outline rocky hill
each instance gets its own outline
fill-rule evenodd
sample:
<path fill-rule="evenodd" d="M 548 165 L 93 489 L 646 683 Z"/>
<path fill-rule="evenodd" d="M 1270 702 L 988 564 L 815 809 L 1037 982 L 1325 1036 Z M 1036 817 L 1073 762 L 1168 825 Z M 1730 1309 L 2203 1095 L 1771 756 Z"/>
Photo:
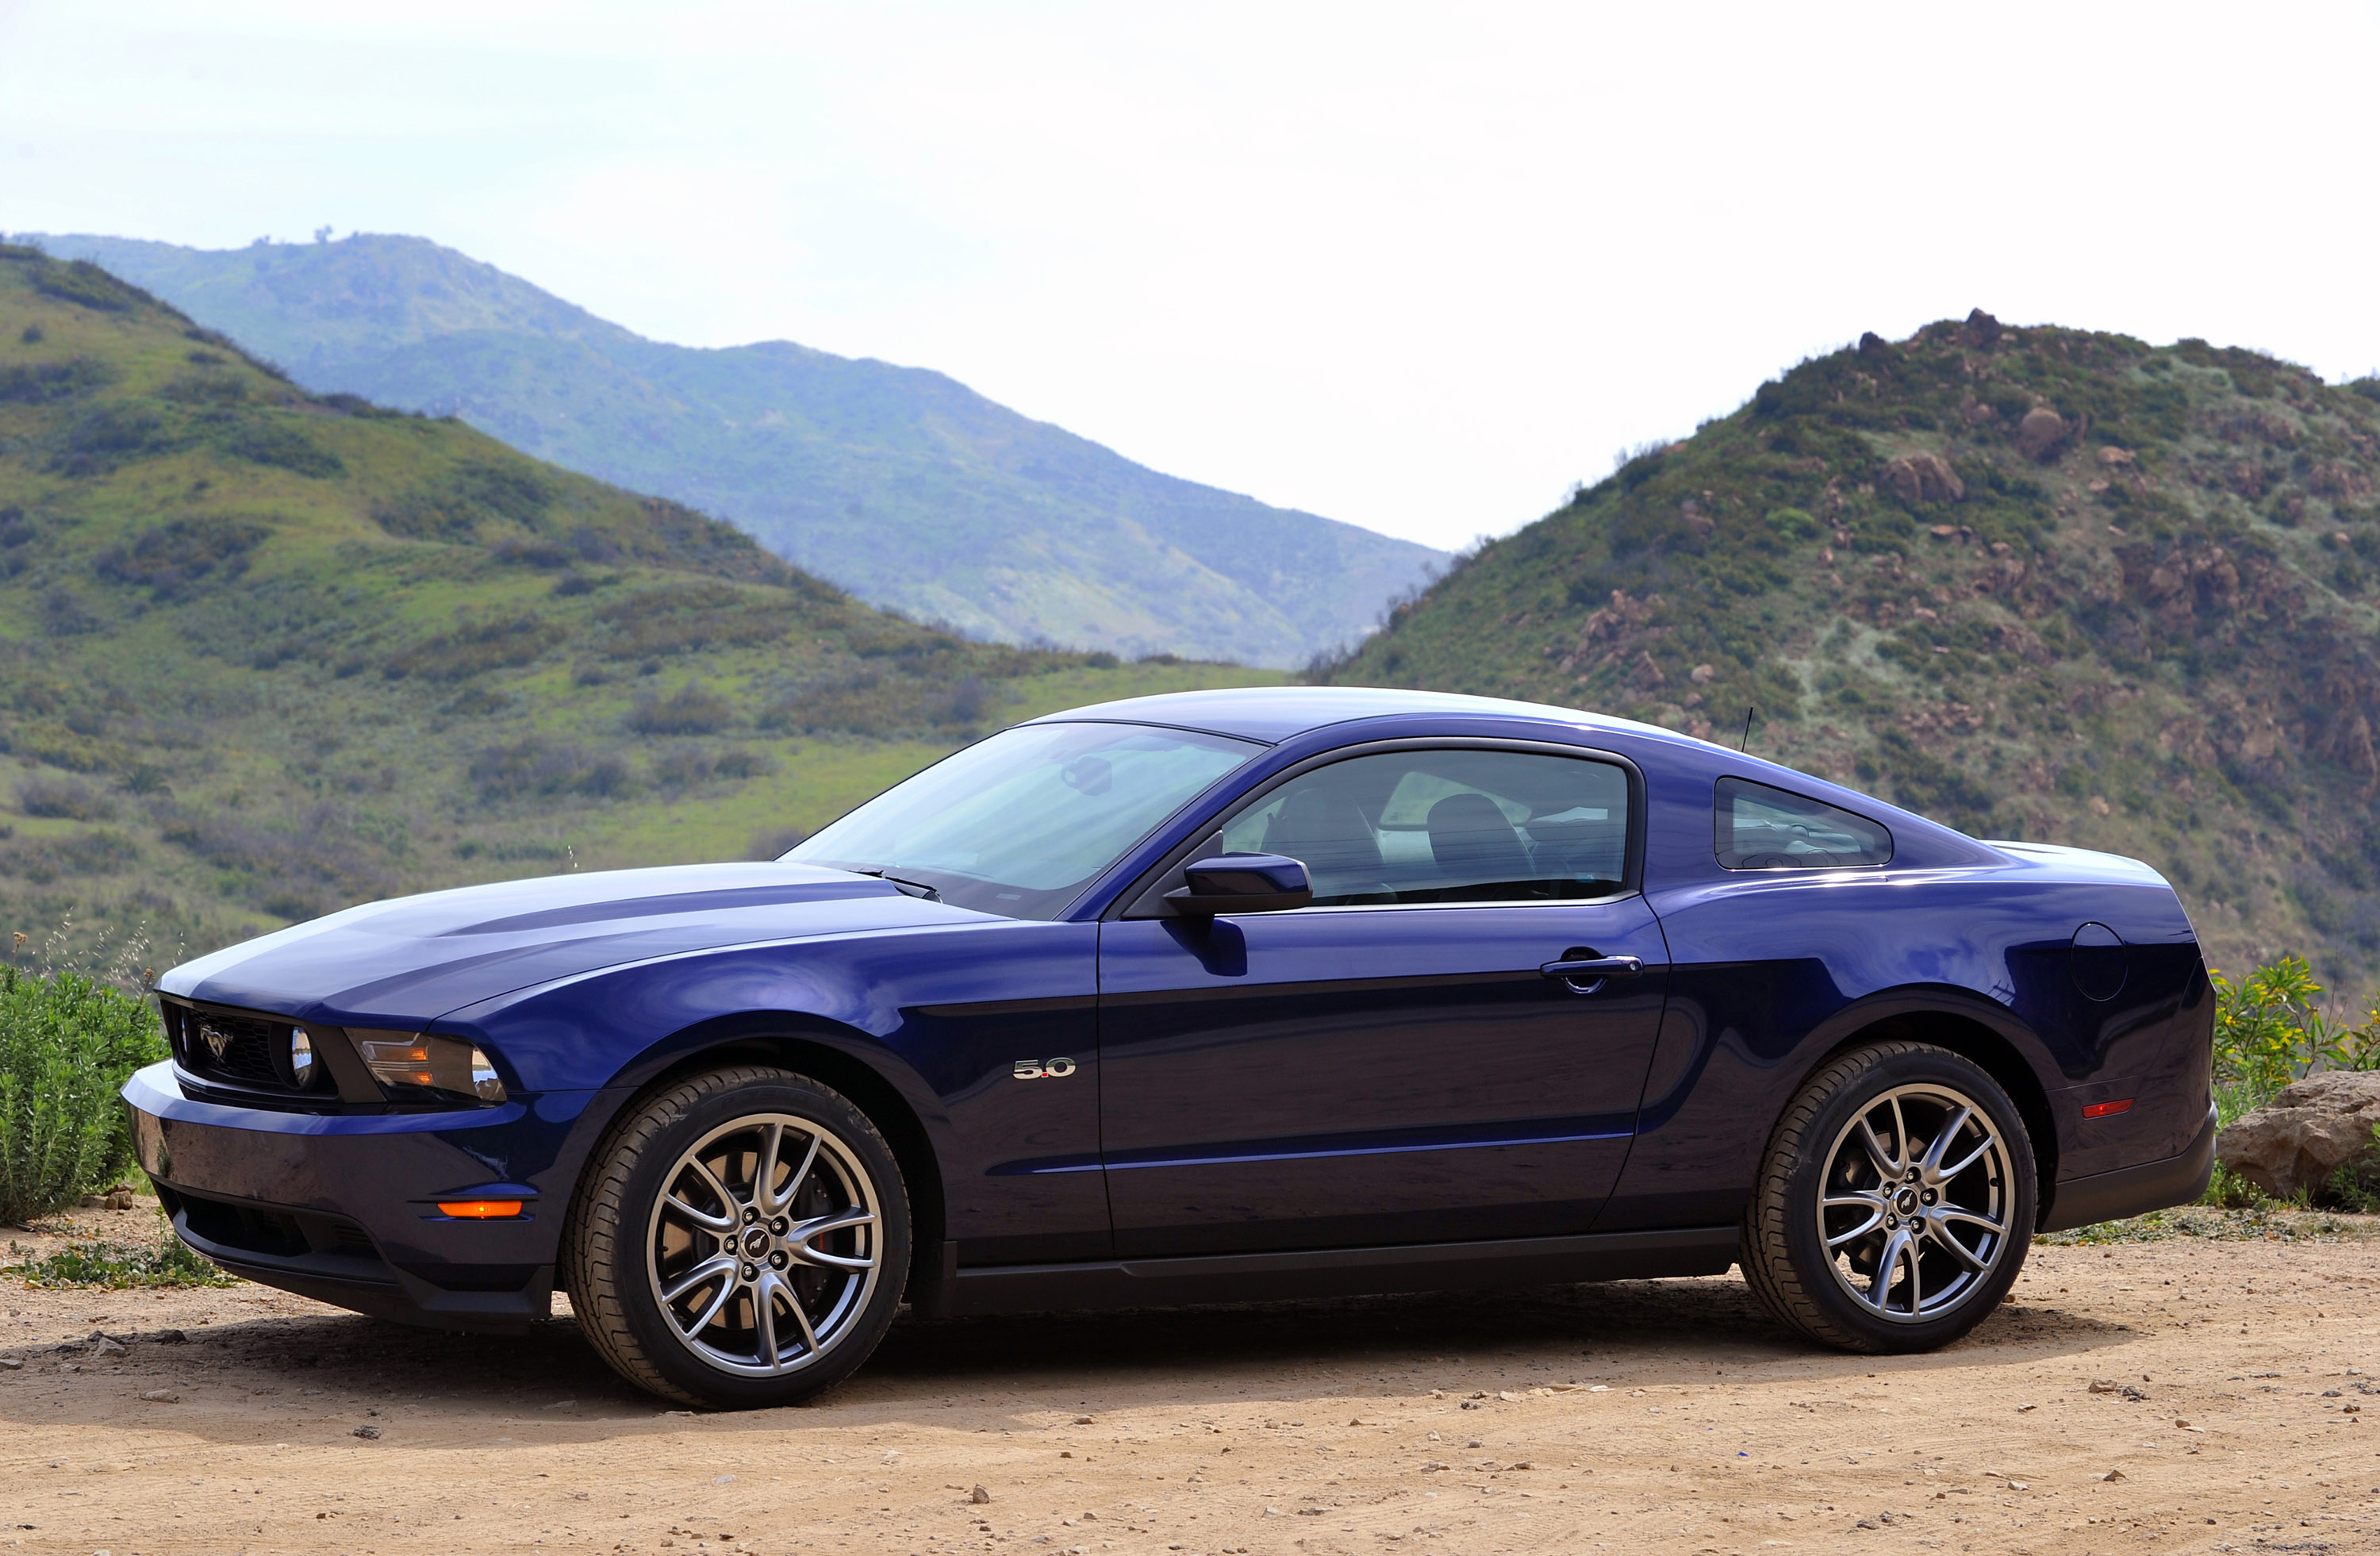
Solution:
<path fill-rule="evenodd" d="M 1736 745 L 1749 724 L 1753 749 L 1994 836 L 2058 841 L 2143 857 L 2176 881 L 2220 966 L 2303 950 L 2335 988 L 2367 991 L 2380 977 L 2380 380 L 2338 385 L 2255 352 L 2047 327 L 2004 328 L 1982 312 L 1803 363 L 1684 441 L 1640 456 L 1541 521 L 1468 557 L 1327 678 L 1526 697 L 1624 713 Z"/>
<path fill-rule="evenodd" d="M 91 259 L 286 368 L 306 387 L 459 419 L 537 456 L 639 491 L 659 493 L 733 521 L 774 552 L 874 602 L 984 637 L 1291 666 L 1358 639 L 1444 556 L 1426 547 L 1154 472 L 1062 429 L 1020 416 L 938 372 L 838 357 L 783 341 L 707 351 L 649 341 L 499 270 L 419 237 L 363 235 L 338 241 L 214 250 L 87 235 L 32 239 L 57 257 Z"/>
<path fill-rule="evenodd" d="M 872 609 L 766 553 L 740 531 L 669 500 L 639 496 L 528 458 L 460 422 L 388 412 L 355 396 L 309 394 L 213 333 L 98 268 L 0 246 L 0 953 L 12 930 L 42 942 L 70 918 L 65 947 L 149 925 L 157 963 L 356 900 L 492 877 L 662 860 L 754 857 L 997 723 L 1030 712 L 1148 690 L 1280 678 L 1232 667 L 976 644 Z"/>

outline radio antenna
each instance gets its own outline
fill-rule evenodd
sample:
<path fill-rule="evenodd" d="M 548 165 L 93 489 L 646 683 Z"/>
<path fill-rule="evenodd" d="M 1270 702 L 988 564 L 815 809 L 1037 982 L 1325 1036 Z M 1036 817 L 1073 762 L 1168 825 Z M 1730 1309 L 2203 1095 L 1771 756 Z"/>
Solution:
<path fill-rule="evenodd" d="M 1748 739 L 1756 705 L 1747 705 L 1743 732 L 1739 747 L 1740 753 L 1748 753 Z"/>

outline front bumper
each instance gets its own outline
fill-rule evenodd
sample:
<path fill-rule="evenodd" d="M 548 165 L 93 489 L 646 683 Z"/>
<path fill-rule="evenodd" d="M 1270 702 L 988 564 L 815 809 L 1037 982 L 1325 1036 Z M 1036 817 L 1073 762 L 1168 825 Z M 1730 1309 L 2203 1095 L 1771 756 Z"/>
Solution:
<path fill-rule="evenodd" d="M 124 1087 L 139 1163 L 154 1183 L 182 1240 L 236 1274 L 373 1316 L 451 1329 L 516 1330 L 549 1313 L 561 1223 L 580 1167 L 619 1097 L 604 1090 L 547 1092 L 487 1108 L 449 1112 L 328 1115 L 239 1107 L 185 1096 L 169 1061 L 139 1071 Z M 522 1198 L 526 1209 L 519 1218 L 481 1221 L 448 1219 L 436 1209 L 440 1199 Z"/>

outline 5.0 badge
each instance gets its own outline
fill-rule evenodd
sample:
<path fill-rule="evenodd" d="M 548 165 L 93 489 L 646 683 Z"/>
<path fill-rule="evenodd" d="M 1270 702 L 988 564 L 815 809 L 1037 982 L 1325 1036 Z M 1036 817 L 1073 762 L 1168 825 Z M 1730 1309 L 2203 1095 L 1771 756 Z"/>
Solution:
<path fill-rule="evenodd" d="M 1013 1071 L 1014 1078 L 1024 1080 L 1045 1078 L 1063 1078 L 1076 1073 L 1076 1061 L 1067 1057 L 1056 1057 L 1046 1060 L 1025 1059 L 1016 1061 Z"/>

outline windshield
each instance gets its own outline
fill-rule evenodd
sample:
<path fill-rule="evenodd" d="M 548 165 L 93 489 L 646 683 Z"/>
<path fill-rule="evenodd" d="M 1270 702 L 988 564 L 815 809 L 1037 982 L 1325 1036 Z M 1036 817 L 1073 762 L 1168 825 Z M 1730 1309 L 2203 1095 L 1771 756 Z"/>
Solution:
<path fill-rule="evenodd" d="M 1057 723 L 1013 727 L 962 751 L 862 805 L 783 856 L 783 859 L 878 874 L 931 889 L 954 905 L 1015 918 L 1055 918 L 1097 877 L 1184 804 L 1262 748 L 1252 743 L 1186 731 L 1109 723 Z"/>

